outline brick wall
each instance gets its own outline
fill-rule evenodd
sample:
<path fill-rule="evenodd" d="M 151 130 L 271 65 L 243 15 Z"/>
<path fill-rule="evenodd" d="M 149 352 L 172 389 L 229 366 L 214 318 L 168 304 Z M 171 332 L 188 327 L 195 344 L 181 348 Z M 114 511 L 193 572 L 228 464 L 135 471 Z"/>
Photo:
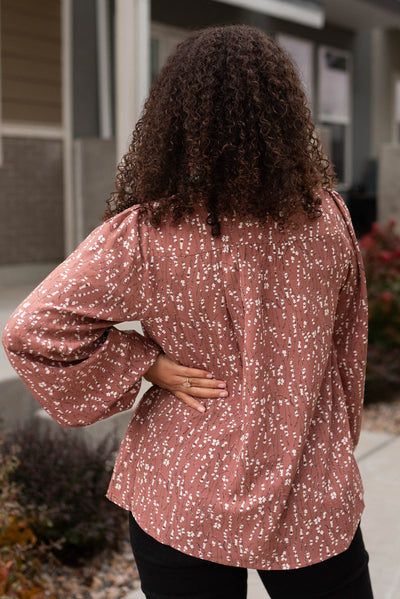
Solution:
<path fill-rule="evenodd" d="M 57 140 L 19 138 L 4 137 L 3 142 L 3 163 L 0 168 L 0 265 L 61 261 L 64 255 L 62 155 L 62 142 Z"/>

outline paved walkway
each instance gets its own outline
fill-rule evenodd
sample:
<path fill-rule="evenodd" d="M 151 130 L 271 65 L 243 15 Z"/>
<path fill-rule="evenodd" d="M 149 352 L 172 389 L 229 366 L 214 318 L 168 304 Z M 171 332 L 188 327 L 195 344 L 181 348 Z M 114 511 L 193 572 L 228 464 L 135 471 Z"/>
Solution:
<path fill-rule="evenodd" d="M 375 599 L 400 599 L 400 593 L 400 438 L 381 433 L 374 433 L 363 430 L 356 455 L 364 482 L 366 506 L 361 523 L 365 544 L 370 556 L 370 569 Z M 27 409 L 28 399 L 21 397 L 21 387 L 18 383 L 1 347 L 0 352 L 0 380 L 5 396 L 11 394 L 16 401 L 7 400 L 7 415 L 13 418 L 12 409 L 16 416 Z M 23 300 L 33 287 L 33 283 L 21 284 L 15 281 L 12 286 L 0 288 L 0 328 L 2 332 L 6 320 L 18 303 Z M 248 599 L 268 599 L 268 595 L 261 583 L 256 571 L 250 570 L 248 582 Z M 88 434 L 92 439 L 102 435 L 106 423 L 100 423 L 86 428 Z M 127 413 L 111 419 L 120 435 L 126 426 Z M 139 590 L 128 595 L 126 599 L 144 599 L 144 594 Z"/>

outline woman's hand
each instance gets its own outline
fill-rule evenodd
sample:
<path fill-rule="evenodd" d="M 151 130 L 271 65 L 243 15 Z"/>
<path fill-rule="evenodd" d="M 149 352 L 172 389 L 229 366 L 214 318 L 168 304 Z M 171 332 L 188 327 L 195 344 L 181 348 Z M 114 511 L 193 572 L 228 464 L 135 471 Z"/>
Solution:
<path fill-rule="evenodd" d="M 227 397 L 226 385 L 224 381 L 213 379 L 213 375 L 207 371 L 183 366 L 178 364 L 169 358 L 164 353 L 160 353 L 156 360 L 144 376 L 145 379 L 158 386 L 169 391 L 189 406 L 201 412 L 205 412 L 205 407 L 198 401 L 194 398 L 212 398 Z"/>

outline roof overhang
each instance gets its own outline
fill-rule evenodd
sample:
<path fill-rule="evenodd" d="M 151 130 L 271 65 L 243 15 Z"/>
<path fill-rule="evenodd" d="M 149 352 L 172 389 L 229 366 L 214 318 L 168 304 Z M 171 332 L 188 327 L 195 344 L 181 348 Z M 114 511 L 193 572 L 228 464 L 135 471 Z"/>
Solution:
<path fill-rule="evenodd" d="M 400 0 L 319 0 L 325 10 L 326 21 L 333 24 L 355 30 L 363 30 L 375 28 L 392 29 L 400 29 Z"/>
<path fill-rule="evenodd" d="M 394 29 L 400 29 L 400 0 L 272 0 L 214 0 L 224 3 L 255 11 L 273 17 L 320 29 L 324 27 L 325 22 L 352 30 L 362 30 L 375 28 Z"/>
<path fill-rule="evenodd" d="M 294 22 L 311 27 L 320 29 L 324 27 L 325 21 L 325 12 L 324 8 L 320 3 L 307 0 L 215 0 L 223 3 L 232 5 L 262 13 L 272 17 Z"/>

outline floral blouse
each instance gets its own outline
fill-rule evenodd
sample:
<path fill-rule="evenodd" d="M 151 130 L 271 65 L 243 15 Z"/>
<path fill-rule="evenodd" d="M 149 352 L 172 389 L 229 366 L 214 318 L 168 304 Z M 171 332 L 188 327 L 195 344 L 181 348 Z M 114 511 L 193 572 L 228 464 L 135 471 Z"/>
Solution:
<path fill-rule="evenodd" d="M 107 498 L 132 513 L 141 527 L 157 540 L 190 555 L 228 565 L 277 570 L 302 567 L 319 562 L 348 549 L 364 508 L 362 480 L 353 453 L 359 438 L 365 374 L 367 338 L 367 302 L 363 264 L 347 209 L 339 194 L 322 191 L 322 217 L 311 221 L 305 215 L 282 232 L 273 220 L 263 225 L 252 218 L 222 217 L 220 238 L 213 237 L 206 222 L 207 212 L 201 205 L 177 227 L 167 222 L 159 230 L 150 225 L 143 206 L 133 206 L 101 225 L 19 305 L 6 326 L 3 341 L 13 367 L 46 411 L 63 427 L 85 426 L 132 407 L 143 376 L 161 351 L 182 365 L 206 369 L 227 383 L 228 398 L 205 400 L 205 414 L 192 409 L 165 390 L 153 385 L 143 396 L 134 411 L 117 458 Z M 114 324 L 140 319 L 144 333 L 117 330 Z"/>

